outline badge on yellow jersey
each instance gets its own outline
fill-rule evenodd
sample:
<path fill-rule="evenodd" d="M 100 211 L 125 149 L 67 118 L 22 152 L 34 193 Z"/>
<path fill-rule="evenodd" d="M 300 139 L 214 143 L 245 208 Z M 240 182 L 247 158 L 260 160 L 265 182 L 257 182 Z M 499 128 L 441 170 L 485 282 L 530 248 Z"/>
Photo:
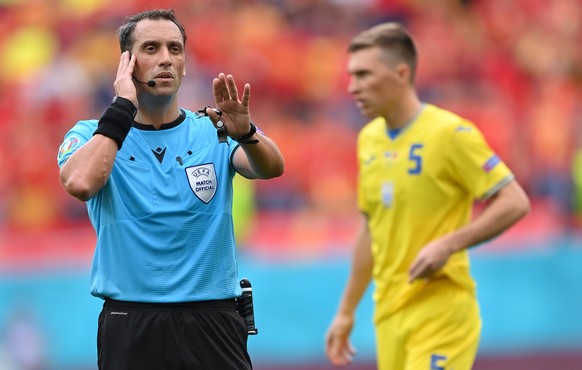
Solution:
<path fill-rule="evenodd" d="M 390 181 L 385 181 L 387 182 L 383 182 L 381 189 L 381 198 L 383 202 L 384 205 L 388 208 L 392 207 L 392 205 L 394 201 L 394 182 Z"/>

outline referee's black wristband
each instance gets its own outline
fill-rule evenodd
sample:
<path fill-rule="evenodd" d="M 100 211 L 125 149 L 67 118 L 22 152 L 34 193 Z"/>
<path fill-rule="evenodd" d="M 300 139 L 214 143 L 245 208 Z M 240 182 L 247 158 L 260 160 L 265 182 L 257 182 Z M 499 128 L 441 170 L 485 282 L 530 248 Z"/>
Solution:
<path fill-rule="evenodd" d="M 256 133 L 257 129 L 253 122 L 251 120 L 250 125 L 250 129 L 248 133 L 242 136 L 232 139 L 239 143 L 248 144 L 255 144 L 259 142 L 258 140 L 250 140 L 251 137 Z"/>
<path fill-rule="evenodd" d="M 123 142 L 132 126 L 133 121 L 136 114 L 137 110 L 133 103 L 129 100 L 121 97 L 116 97 L 114 101 L 105 111 L 99 120 L 98 126 L 93 135 L 100 134 L 108 137 L 114 140 L 117 144 L 119 149 L 121 149 Z"/>

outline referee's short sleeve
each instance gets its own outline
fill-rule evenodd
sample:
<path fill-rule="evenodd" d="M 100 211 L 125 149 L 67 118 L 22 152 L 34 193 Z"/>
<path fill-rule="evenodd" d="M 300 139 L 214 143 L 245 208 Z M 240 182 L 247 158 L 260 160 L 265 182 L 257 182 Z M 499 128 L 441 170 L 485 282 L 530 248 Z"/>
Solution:
<path fill-rule="evenodd" d="M 61 167 L 73 153 L 85 144 L 92 137 L 97 125 L 97 120 L 91 120 L 87 121 L 80 121 L 70 130 L 65 134 L 64 139 L 59 148 L 57 158 L 58 166 Z"/>

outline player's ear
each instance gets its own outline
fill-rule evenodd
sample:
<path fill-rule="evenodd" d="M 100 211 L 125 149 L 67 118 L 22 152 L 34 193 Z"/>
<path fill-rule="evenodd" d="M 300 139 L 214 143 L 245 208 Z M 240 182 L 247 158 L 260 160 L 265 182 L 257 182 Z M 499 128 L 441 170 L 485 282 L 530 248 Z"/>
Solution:
<path fill-rule="evenodd" d="M 411 70 L 409 66 L 408 65 L 404 63 L 399 63 L 396 68 L 396 72 L 400 81 L 407 84 L 410 79 Z"/>

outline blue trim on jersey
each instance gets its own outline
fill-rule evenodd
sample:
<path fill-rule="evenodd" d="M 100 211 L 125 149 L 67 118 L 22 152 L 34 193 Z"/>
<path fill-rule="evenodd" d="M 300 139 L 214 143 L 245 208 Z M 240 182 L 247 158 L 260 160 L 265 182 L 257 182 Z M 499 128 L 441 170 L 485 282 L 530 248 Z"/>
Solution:
<path fill-rule="evenodd" d="M 393 140 L 399 135 L 403 128 L 401 127 L 402 128 L 391 129 L 387 129 L 387 135 Z"/>
<path fill-rule="evenodd" d="M 397 128 L 393 128 L 387 127 L 386 132 L 386 133 L 391 140 L 395 140 L 399 135 L 415 122 L 416 120 L 420 115 L 424 109 L 426 105 L 426 103 L 421 103 L 420 107 L 413 117 L 401 127 Z"/>
<path fill-rule="evenodd" d="M 116 157 L 109 180 L 97 195 L 87 202 L 89 217 L 97 233 L 97 243 L 91 271 L 91 294 L 124 301 L 151 302 L 180 302 L 230 298 L 240 295 L 232 217 L 232 180 L 235 174 L 231 161 L 238 144 L 230 139 L 227 144 L 218 143 L 215 129 L 208 117 L 197 117 L 193 112 L 185 110 L 186 116 L 182 123 L 162 130 L 144 130 L 132 127 Z M 97 125 L 96 120 L 78 122 L 65 136 L 65 144 L 78 139 L 84 144 L 90 139 Z M 66 146 L 58 160 L 60 167 L 75 151 Z"/>

